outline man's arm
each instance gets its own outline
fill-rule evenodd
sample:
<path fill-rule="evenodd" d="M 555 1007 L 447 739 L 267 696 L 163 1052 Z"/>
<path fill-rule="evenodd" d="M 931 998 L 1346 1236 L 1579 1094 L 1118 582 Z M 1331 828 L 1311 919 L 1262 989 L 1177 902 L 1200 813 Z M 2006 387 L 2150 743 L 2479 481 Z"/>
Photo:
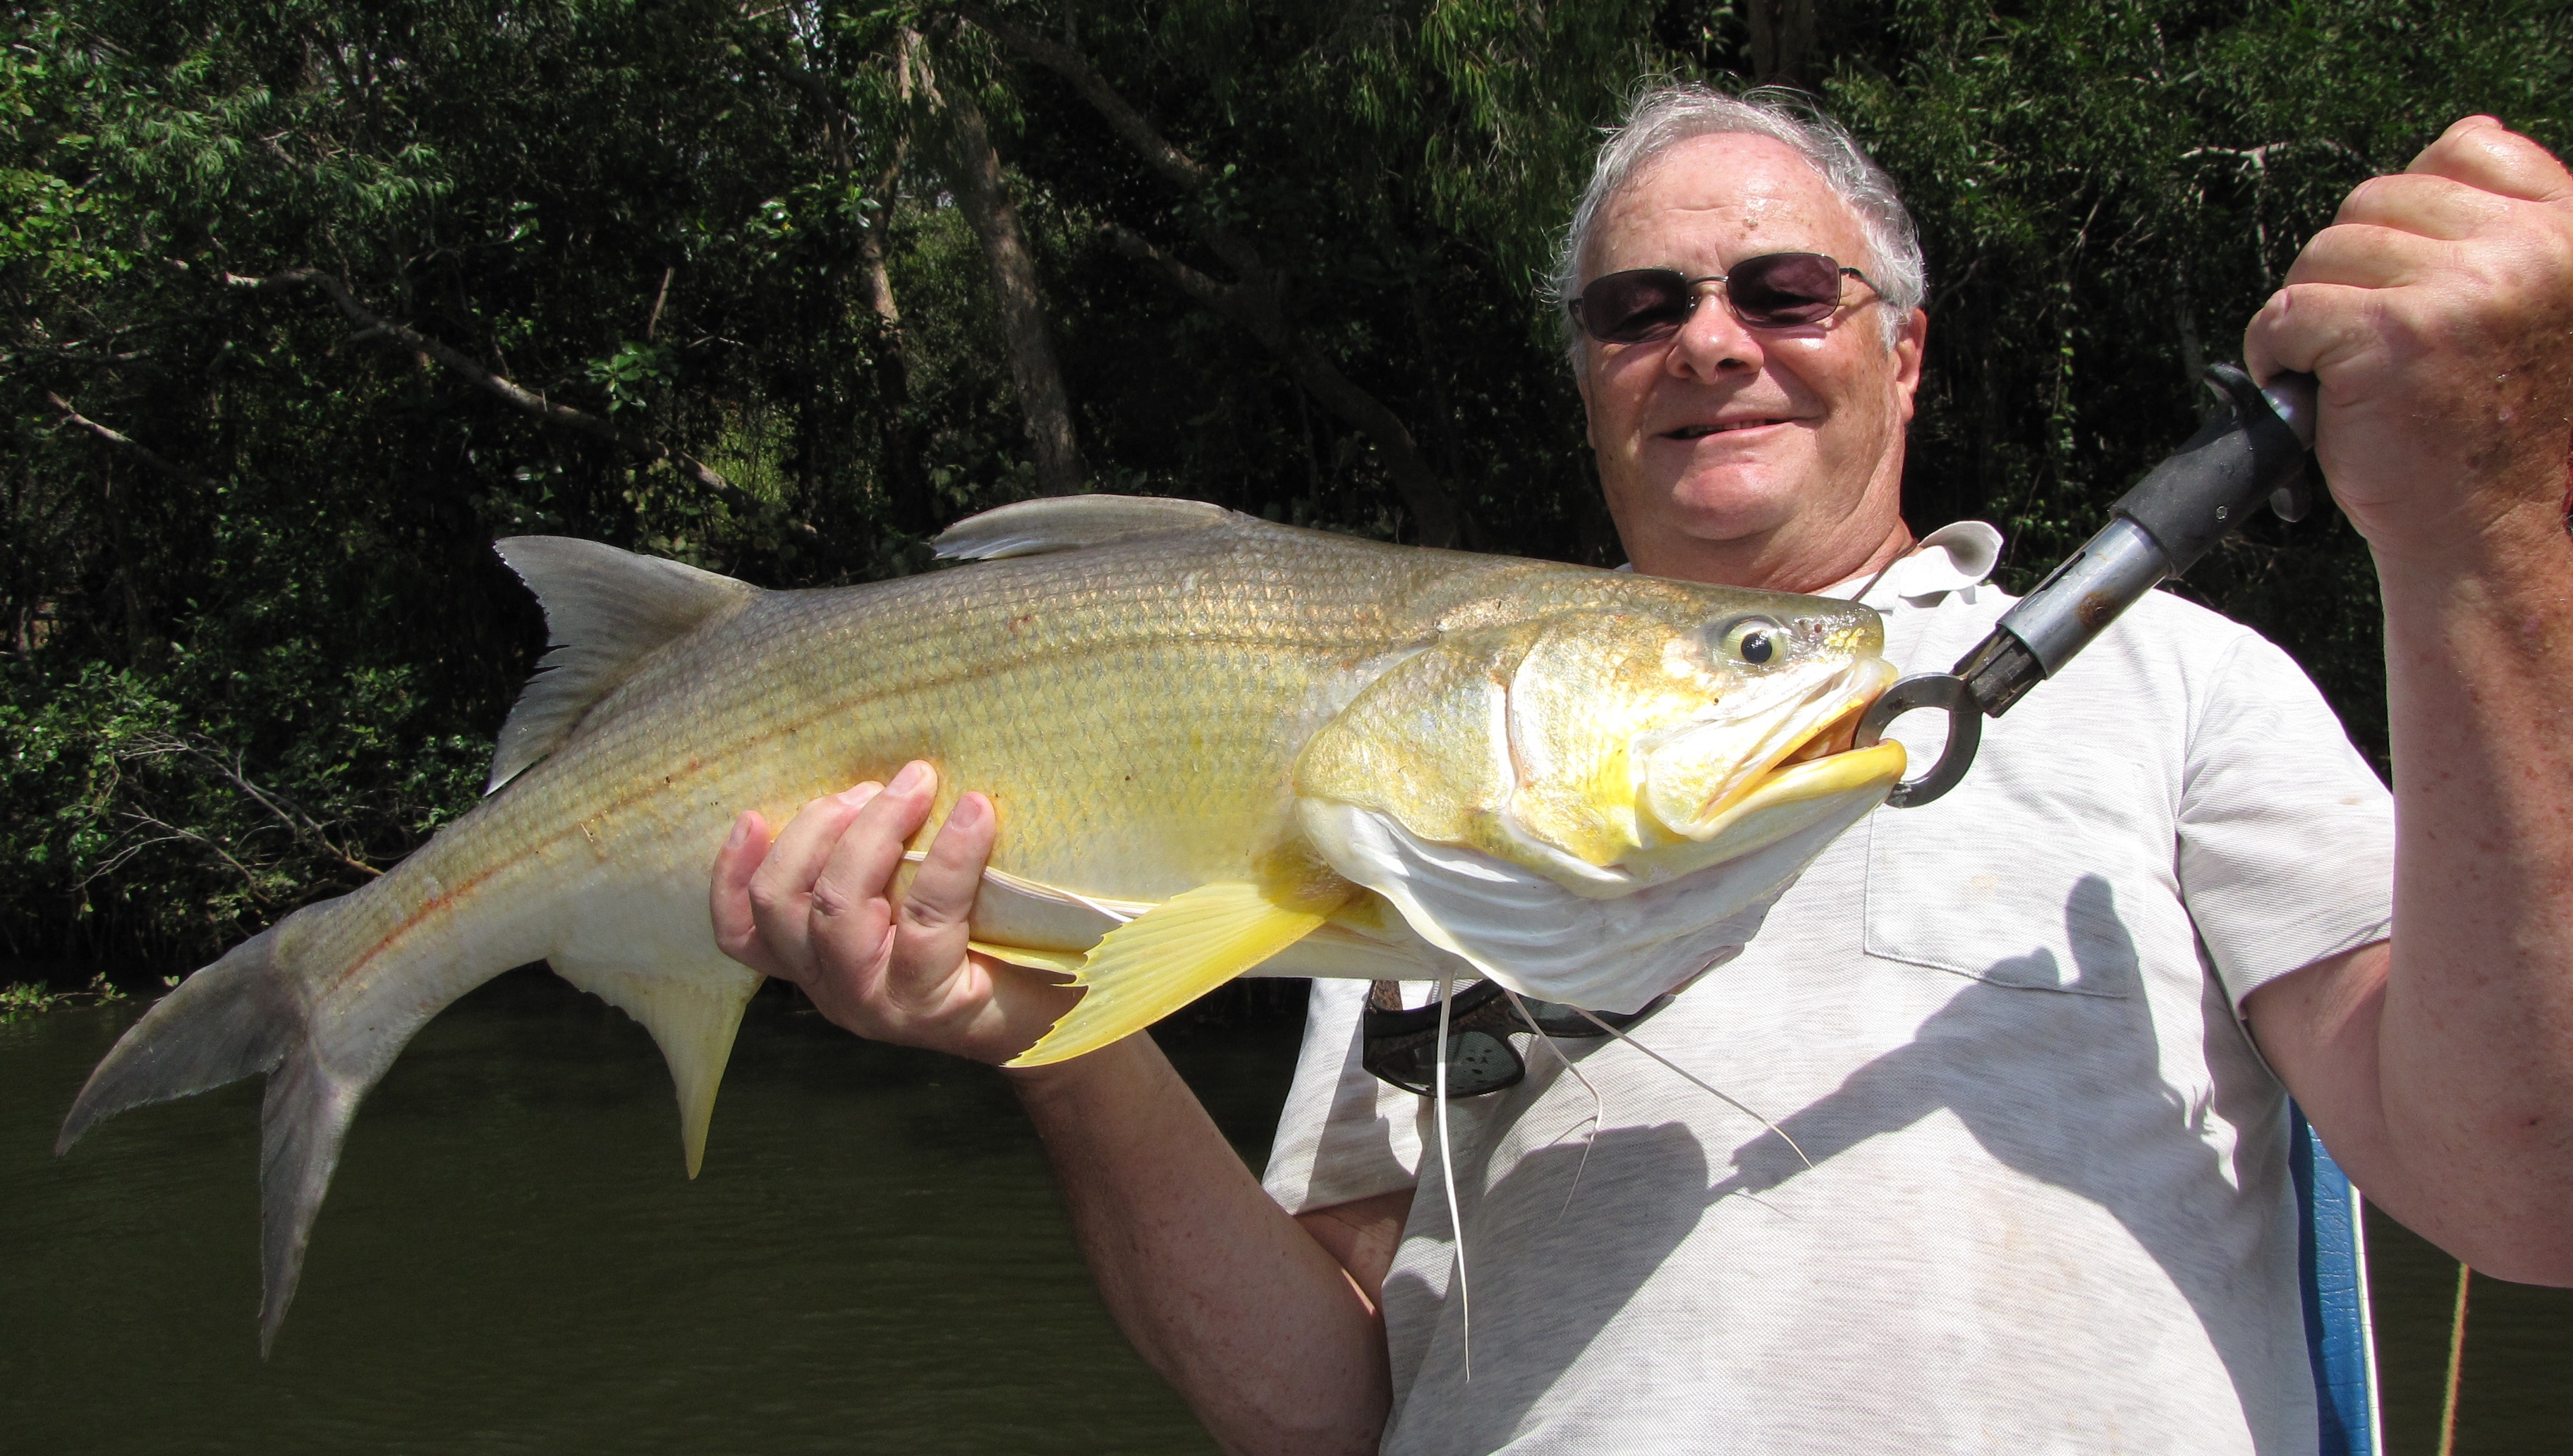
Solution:
<path fill-rule="evenodd" d="M 1409 1195 L 1370 1199 L 1292 1219 L 1268 1196 L 1147 1034 L 1065 1064 L 1008 1073 L 1046 1145 L 1080 1240 L 1111 1311 L 1141 1354 L 1178 1389 L 1228 1451 L 1245 1452 L 1373 1452 L 1390 1406 L 1388 1361 L 1375 1301 Z M 863 1036 L 999 1063 L 1032 1046 L 1078 993 L 967 952 L 967 920 L 997 828 L 991 803 L 976 793 L 958 799 L 907 892 L 893 890 L 906 844 L 928 819 L 936 777 L 916 763 L 885 787 L 871 784 L 807 805 L 773 842 L 760 815 L 743 814 L 714 866 L 711 909 L 719 947 L 753 969 L 795 982 L 832 1021 Z"/>
<path fill-rule="evenodd" d="M 2566 535 L 2568 447 L 2573 447 L 2573 177 L 2541 149 L 2483 117 L 2455 125 L 2403 174 L 2362 184 L 2245 334 L 2253 373 L 2303 369 L 2320 377 L 2319 461 L 2335 496 L 2374 553 L 2385 614 L 2397 862 L 2393 939 L 2307 968 L 2255 992 L 2244 1004 L 2256 1040 L 2357 1183 L 2386 1210 L 2478 1268 L 2525 1282 L 2573 1283 L 2573 736 L 2562 716 L 2573 689 L 2573 540 Z"/>
<path fill-rule="evenodd" d="M 1377 1297 L 1408 1200 L 1408 1192 L 1291 1218 L 1268 1195 L 1146 1034 L 1069 1063 L 1012 1076 L 1051 1158 L 1079 1239 L 1107 1304 L 1140 1354 L 1180 1391 L 1225 1449 L 1239 1453 L 1370 1453 L 1376 1450 L 1390 1404 L 1390 1375 Z M 1340 1232 L 1353 1222 L 1363 1230 L 1337 1250 L 1307 1230 Z"/>

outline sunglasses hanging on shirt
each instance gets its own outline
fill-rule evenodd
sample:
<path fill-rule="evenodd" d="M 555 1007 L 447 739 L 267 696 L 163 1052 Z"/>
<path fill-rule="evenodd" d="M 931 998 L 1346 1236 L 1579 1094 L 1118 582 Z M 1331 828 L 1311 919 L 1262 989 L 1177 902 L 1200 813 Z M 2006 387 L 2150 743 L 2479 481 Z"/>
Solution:
<path fill-rule="evenodd" d="M 1690 319 L 1706 294 L 1703 285 L 1718 284 L 1734 314 L 1747 326 L 1762 328 L 1808 327 L 1822 322 L 1841 309 L 1845 278 L 1877 288 L 1860 270 L 1842 266 L 1829 256 L 1810 253 L 1778 253 L 1746 259 L 1724 274 L 1691 278 L 1674 269 L 1640 269 L 1608 274 L 1594 280 L 1566 305 L 1574 321 L 1601 343 L 1632 345 L 1659 342 L 1675 335 Z"/>
<path fill-rule="evenodd" d="M 1454 992 L 1448 1003 L 1447 1082 L 1449 1099 L 1503 1091 L 1523 1081 L 1526 1065 L 1509 1037 L 1534 1034 L 1554 1039 L 1594 1039 L 1627 1029 L 1657 1012 L 1672 999 L 1665 994 L 1631 1015 L 1598 1014 L 1596 1023 L 1568 1006 L 1521 998 L 1525 1019 L 1496 983 L 1478 980 Z M 1388 1084 L 1423 1096 L 1434 1095 L 1439 1009 L 1436 1000 L 1412 1010 L 1401 1007 L 1399 982 L 1373 982 L 1361 1020 L 1361 1063 L 1367 1072 Z"/>

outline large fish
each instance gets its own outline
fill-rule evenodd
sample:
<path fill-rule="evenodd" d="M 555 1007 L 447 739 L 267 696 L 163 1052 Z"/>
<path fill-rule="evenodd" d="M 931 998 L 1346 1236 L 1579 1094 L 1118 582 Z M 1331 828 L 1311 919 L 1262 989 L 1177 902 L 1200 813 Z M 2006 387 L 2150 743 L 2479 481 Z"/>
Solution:
<path fill-rule="evenodd" d="M 1904 767 L 1899 744 L 1849 749 L 1855 716 L 1891 681 L 1875 612 L 1846 602 L 1680 583 L 1544 562 L 1405 548 L 1278 525 L 1195 502 L 1090 495 L 1028 502 L 973 516 L 938 539 L 939 554 L 983 563 L 857 588 L 781 592 L 567 537 L 520 537 L 498 547 L 541 599 L 554 646 L 500 733 L 488 799 L 361 892 L 301 909 L 184 982 L 125 1035 L 92 1076 L 62 1129 L 61 1147 L 116 1111 L 263 1074 L 264 1348 L 291 1300 L 310 1227 L 357 1103 L 429 1017 L 504 969 L 537 960 L 641 1021 L 661 1047 L 677 1085 L 686 1166 L 696 1172 L 719 1076 L 757 975 L 717 954 L 706 909 L 712 854 L 743 807 L 781 818 L 803 802 L 922 756 L 943 769 L 933 827 L 963 787 L 991 794 L 1001 834 L 972 922 L 977 946 L 998 958 L 1071 972 L 1087 994 L 1021 1062 L 1042 1065 L 1107 1045 L 1242 973 L 1404 979 L 1483 976 L 1540 999 L 1623 1012 L 1691 978 L 1745 943 L 1770 902 L 1823 845 L 1881 801 Z"/>

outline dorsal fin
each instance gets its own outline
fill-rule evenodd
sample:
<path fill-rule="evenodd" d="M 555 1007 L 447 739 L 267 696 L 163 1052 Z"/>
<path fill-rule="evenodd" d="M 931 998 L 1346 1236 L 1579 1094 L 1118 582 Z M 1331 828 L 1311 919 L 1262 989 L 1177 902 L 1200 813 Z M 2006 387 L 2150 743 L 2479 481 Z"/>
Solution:
<path fill-rule="evenodd" d="M 1258 520 L 1207 502 L 1172 498 L 1105 494 L 1088 494 L 1032 499 L 990 509 L 953 524 L 932 542 L 939 559 L 982 560 L 1042 554 L 1141 538 L 1202 530 L 1229 522 L 1250 522 Z"/>
<path fill-rule="evenodd" d="M 517 536 L 496 541 L 495 549 L 536 595 L 547 622 L 549 648 L 500 731 L 486 794 L 559 747 L 595 703 L 630 675 L 645 656 L 724 609 L 752 597 L 758 588 L 671 560 L 634 554 L 595 541 L 561 536 Z"/>

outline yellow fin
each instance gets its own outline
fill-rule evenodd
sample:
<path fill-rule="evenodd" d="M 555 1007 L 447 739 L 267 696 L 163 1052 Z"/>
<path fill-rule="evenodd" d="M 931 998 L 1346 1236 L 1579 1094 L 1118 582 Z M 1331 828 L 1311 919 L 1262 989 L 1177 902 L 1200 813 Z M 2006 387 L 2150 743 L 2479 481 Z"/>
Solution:
<path fill-rule="evenodd" d="M 1083 966 L 1087 953 L 1078 951 L 1062 951 L 993 944 L 977 940 L 969 942 L 969 950 L 1015 966 L 1075 976 Z"/>
<path fill-rule="evenodd" d="M 645 965 L 569 963 L 557 958 L 550 963 L 565 980 L 628 1013 L 654 1037 L 673 1078 L 679 1106 L 686 1173 L 693 1179 L 700 1169 L 714 1100 L 744 1009 L 763 977 L 709 950 L 705 961 L 680 964 Z"/>
<path fill-rule="evenodd" d="M 1346 896 L 1283 903 L 1280 892 L 1249 882 L 1220 882 L 1188 891 L 1109 933 L 1089 954 L 1073 980 L 1086 994 L 1035 1046 L 1006 1066 L 1048 1066 L 1102 1048 L 1143 1028 L 1282 951 L 1322 925 Z"/>

